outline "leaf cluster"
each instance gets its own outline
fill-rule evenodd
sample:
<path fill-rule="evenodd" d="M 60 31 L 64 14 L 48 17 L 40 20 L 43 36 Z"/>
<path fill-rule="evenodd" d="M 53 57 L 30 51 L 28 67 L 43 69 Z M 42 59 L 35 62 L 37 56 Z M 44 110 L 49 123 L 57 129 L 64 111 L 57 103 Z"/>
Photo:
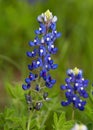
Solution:
<path fill-rule="evenodd" d="M 56 130 L 69 130 L 73 127 L 74 123 L 74 121 L 73 120 L 67 121 L 65 115 L 65 114 L 66 113 L 62 112 L 59 117 L 56 112 L 55 114 L 54 112 L 54 122 L 53 129 Z"/>

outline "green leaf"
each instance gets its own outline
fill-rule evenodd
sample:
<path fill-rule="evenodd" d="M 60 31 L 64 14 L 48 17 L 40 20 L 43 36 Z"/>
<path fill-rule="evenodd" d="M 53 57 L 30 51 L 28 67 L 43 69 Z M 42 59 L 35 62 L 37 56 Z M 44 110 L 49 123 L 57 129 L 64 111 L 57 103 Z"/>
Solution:
<path fill-rule="evenodd" d="M 63 111 L 59 117 L 58 119 L 57 113 L 54 113 L 54 125 L 53 126 L 54 130 L 70 130 L 74 124 L 74 121 L 70 120 L 71 121 L 66 121 L 65 114 Z"/>
<path fill-rule="evenodd" d="M 63 130 L 69 130 L 73 127 L 74 123 L 74 121 L 66 121 L 63 126 L 62 129 Z"/>
<path fill-rule="evenodd" d="M 11 86 L 11 85 L 7 83 L 5 86 L 6 86 L 6 90 L 9 95 L 13 98 L 17 97 L 15 95 L 13 86 Z"/>
<path fill-rule="evenodd" d="M 36 119 L 31 119 L 31 124 L 30 125 L 32 130 L 36 125 Z"/>
<path fill-rule="evenodd" d="M 24 94 L 27 92 L 23 91 L 23 90 L 21 86 L 22 86 L 22 84 L 18 84 L 12 85 L 8 83 L 5 84 L 6 88 L 5 88 L 8 94 L 14 99 L 22 100 L 24 98 Z"/>
<path fill-rule="evenodd" d="M 59 118 L 58 124 L 59 124 L 60 127 L 63 122 L 64 125 L 65 121 L 66 123 L 65 112 L 62 112 Z"/>
<path fill-rule="evenodd" d="M 57 127 L 58 119 L 57 113 L 54 113 L 54 123 L 55 127 Z"/>

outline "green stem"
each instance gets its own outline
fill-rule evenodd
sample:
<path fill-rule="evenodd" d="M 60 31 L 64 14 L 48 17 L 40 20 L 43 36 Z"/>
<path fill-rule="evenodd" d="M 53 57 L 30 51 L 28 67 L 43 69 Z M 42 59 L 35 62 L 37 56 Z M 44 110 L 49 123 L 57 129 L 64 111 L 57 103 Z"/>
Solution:
<path fill-rule="evenodd" d="M 74 120 L 75 114 L 75 109 L 73 105 L 72 116 L 72 120 Z"/>
<path fill-rule="evenodd" d="M 41 94 L 37 91 L 33 89 L 30 91 L 33 92 L 37 94 L 41 99 L 43 99 Z"/>
<path fill-rule="evenodd" d="M 27 130 L 30 130 L 30 127 L 31 119 L 33 115 L 34 111 L 33 112 L 32 114 L 30 110 L 28 121 L 27 128 Z"/>
<path fill-rule="evenodd" d="M 50 109 L 49 111 L 47 111 L 42 122 L 41 127 L 42 129 L 50 113 Z"/>
<path fill-rule="evenodd" d="M 41 127 L 39 128 L 43 128 L 44 125 L 49 116 L 50 112 L 51 114 L 51 109 L 52 111 L 55 106 L 55 103 L 52 103 L 54 104 L 50 107 L 49 108 L 45 114 L 43 120 L 41 124 Z M 54 101 L 57 102 L 57 100 Z M 46 106 L 47 108 L 47 105 Z"/>

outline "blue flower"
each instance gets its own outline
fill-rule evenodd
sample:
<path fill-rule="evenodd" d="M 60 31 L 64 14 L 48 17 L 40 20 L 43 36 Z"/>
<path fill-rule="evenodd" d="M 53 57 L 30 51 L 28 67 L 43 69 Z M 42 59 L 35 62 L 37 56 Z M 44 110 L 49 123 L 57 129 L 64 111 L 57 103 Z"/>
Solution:
<path fill-rule="evenodd" d="M 85 89 L 88 85 L 88 80 L 84 79 L 83 76 L 82 70 L 77 69 L 79 68 L 75 68 L 72 70 L 73 69 L 68 69 L 67 72 L 67 76 L 68 76 L 65 80 L 66 84 L 64 85 L 62 85 L 60 86 L 61 90 L 65 90 L 66 91 L 65 94 L 67 100 L 66 101 L 62 101 L 61 104 L 63 106 L 67 106 L 72 103 L 74 107 L 80 110 L 84 110 L 84 106 L 86 105 L 86 101 L 84 101 L 83 102 L 82 97 L 84 98 L 88 98 L 88 94 L 86 90 Z"/>
<path fill-rule="evenodd" d="M 53 39 L 53 34 L 52 33 L 48 33 L 44 36 L 44 40 L 47 45 L 49 45 L 53 44 L 54 40 Z"/>
<path fill-rule="evenodd" d="M 37 77 L 37 75 L 30 72 L 29 77 L 30 80 L 32 81 L 36 79 Z"/>
<path fill-rule="evenodd" d="M 36 85 L 35 89 L 36 91 L 40 91 L 40 86 L 38 85 Z"/>
<path fill-rule="evenodd" d="M 53 33 L 54 39 L 56 39 L 60 37 L 61 35 L 61 33 L 56 31 L 55 29 L 52 33 Z"/>
<path fill-rule="evenodd" d="M 50 24 L 50 29 L 54 31 L 55 29 L 56 31 L 56 23 L 55 22 Z"/>
<path fill-rule="evenodd" d="M 28 104 L 32 103 L 32 100 L 30 95 L 25 94 L 25 98 Z"/>
<path fill-rule="evenodd" d="M 37 49 L 35 49 L 31 52 L 28 52 L 26 53 L 28 57 L 35 57 L 37 53 Z"/>
<path fill-rule="evenodd" d="M 56 80 L 51 77 L 50 74 L 50 70 L 55 70 L 58 66 L 58 65 L 54 63 L 54 61 L 52 57 L 52 54 L 56 54 L 57 50 L 58 50 L 55 46 L 54 44 L 56 39 L 60 37 L 61 36 L 59 32 L 57 32 L 56 27 L 56 25 L 57 17 L 52 15 L 52 14 L 48 9 L 46 12 L 39 16 L 38 17 L 37 19 L 39 23 L 39 29 L 35 30 L 35 33 L 36 35 L 33 41 L 31 40 L 29 43 L 30 48 L 31 46 L 31 51 L 27 51 L 26 53 L 27 57 L 28 57 L 32 58 L 31 63 L 28 64 L 28 68 L 30 72 L 28 77 L 25 78 L 25 84 L 22 85 L 22 87 L 24 90 L 28 90 L 29 88 L 29 92 L 27 99 L 30 96 L 31 96 L 32 102 L 32 104 L 29 104 L 33 106 L 34 107 L 30 107 L 39 111 L 42 106 L 42 103 L 40 99 L 46 100 L 49 98 L 47 98 L 48 94 L 47 95 L 43 89 L 46 87 L 51 88 L 52 88 L 56 82 Z M 36 98 L 37 102 L 34 100 L 32 95 L 30 95 L 29 95 L 34 88 L 34 92 L 39 93 L 41 93 L 37 96 L 41 95 L 40 97 Z M 35 99 L 35 96 L 34 97 Z M 40 103 L 39 101 L 40 100 Z"/>
<path fill-rule="evenodd" d="M 46 81 L 45 84 L 48 88 L 52 88 L 53 86 L 56 82 L 56 80 L 55 79 L 51 79 L 53 78 L 49 75 L 48 74 L 45 80 Z"/>
<path fill-rule="evenodd" d="M 40 58 L 36 59 L 38 60 L 33 60 L 31 65 L 28 65 L 28 69 L 31 70 L 31 71 L 40 67 L 42 67 L 42 59 Z"/>
<path fill-rule="evenodd" d="M 43 104 L 41 103 L 43 102 L 37 102 L 35 107 L 34 108 L 34 109 L 39 110 L 40 110 Z"/>
<path fill-rule="evenodd" d="M 40 22 L 40 26 L 39 29 L 34 32 L 37 34 L 45 34 L 46 32 L 46 28 L 45 24 L 41 23 Z"/>
<path fill-rule="evenodd" d="M 47 71 L 48 70 L 44 69 L 40 71 L 40 77 L 41 77 L 45 80 L 47 76 Z"/>
<path fill-rule="evenodd" d="M 35 41 L 30 41 L 29 44 L 29 46 L 34 47 L 32 46 L 40 45 L 40 39 L 36 36 L 34 40 Z"/>
<path fill-rule="evenodd" d="M 39 52 L 38 52 L 40 57 L 47 55 L 46 54 L 46 48 L 45 47 L 41 45 L 39 48 Z"/>
<path fill-rule="evenodd" d="M 23 84 L 22 87 L 25 91 L 26 90 L 30 88 L 31 86 L 31 84 L 26 84 L 28 85 Z"/>
<path fill-rule="evenodd" d="M 48 45 L 48 50 L 50 54 L 56 54 L 58 50 L 58 48 L 57 48 L 52 44 L 50 45 Z"/>
<path fill-rule="evenodd" d="M 46 63 L 47 61 L 48 64 L 52 64 L 53 62 L 52 58 L 51 58 L 50 54 L 47 54 L 44 59 Z"/>

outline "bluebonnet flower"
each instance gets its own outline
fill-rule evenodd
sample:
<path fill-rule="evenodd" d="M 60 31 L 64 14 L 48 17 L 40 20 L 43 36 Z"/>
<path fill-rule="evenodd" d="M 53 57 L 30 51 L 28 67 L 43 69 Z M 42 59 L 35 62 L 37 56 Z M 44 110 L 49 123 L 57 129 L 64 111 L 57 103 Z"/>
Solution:
<path fill-rule="evenodd" d="M 47 52 L 46 53 L 46 48 L 45 47 L 41 45 L 39 48 L 38 52 L 40 57 L 45 56 Z"/>
<path fill-rule="evenodd" d="M 38 30 L 35 30 L 35 33 L 38 34 L 46 34 L 47 28 L 46 30 L 46 25 L 42 23 L 40 23 L 40 26 Z"/>
<path fill-rule="evenodd" d="M 25 97 L 28 104 L 32 103 L 32 100 L 30 95 L 25 94 Z"/>
<path fill-rule="evenodd" d="M 27 57 L 32 58 L 32 60 L 31 64 L 28 65 L 28 68 L 30 72 L 28 77 L 26 78 L 25 79 L 25 84 L 22 85 L 22 87 L 24 90 L 28 90 L 30 91 L 29 93 L 35 92 L 36 93 L 40 93 L 41 97 L 39 97 L 40 101 L 36 101 L 33 98 L 32 94 L 31 96 L 31 100 L 32 102 L 35 101 L 34 103 L 30 103 L 32 104 L 36 104 L 33 107 L 33 109 L 39 110 L 42 106 L 42 104 L 41 100 L 45 100 L 48 99 L 48 94 L 45 92 L 40 90 L 45 87 L 50 88 L 52 88 L 56 82 L 56 80 L 51 77 L 50 73 L 49 73 L 51 69 L 54 70 L 59 66 L 53 62 L 55 61 L 53 60 L 51 55 L 56 53 L 58 49 L 55 46 L 55 40 L 61 36 L 61 35 L 58 31 L 57 33 L 56 27 L 57 17 L 52 15 L 52 14 L 48 9 L 46 12 L 41 14 L 37 19 L 39 23 L 39 29 L 36 29 L 35 32 L 36 36 L 35 36 L 34 40 L 29 42 L 29 46 L 34 49 L 31 51 L 26 52 Z M 28 94 L 26 99 L 28 100 L 29 103 L 29 95 Z M 34 91 L 33 90 L 34 88 Z"/>
<path fill-rule="evenodd" d="M 37 84 L 35 88 L 36 91 L 40 91 L 40 86 Z"/>
<path fill-rule="evenodd" d="M 60 86 L 61 90 L 66 90 L 65 95 L 67 100 L 66 101 L 62 101 L 61 104 L 62 106 L 66 106 L 72 103 L 74 107 L 80 110 L 84 110 L 84 106 L 86 105 L 86 100 L 81 99 L 84 98 L 88 98 L 88 94 L 86 90 L 85 89 L 88 85 L 88 80 L 84 79 L 83 77 L 82 70 L 78 69 L 79 68 L 75 68 L 72 70 L 73 69 L 68 69 L 67 72 L 67 76 L 68 76 L 65 80 L 66 84 L 64 85 L 62 85 Z"/>
<path fill-rule="evenodd" d="M 27 52 L 27 56 L 30 57 L 35 57 L 37 53 L 37 49 L 35 49 L 31 52 Z"/>
<path fill-rule="evenodd" d="M 29 44 L 29 46 L 32 46 L 30 47 L 40 45 L 40 39 L 36 36 L 34 40 L 35 41 L 30 41 Z"/>
<path fill-rule="evenodd" d="M 48 92 L 44 92 L 43 97 L 46 101 L 47 100 L 48 94 Z"/>

